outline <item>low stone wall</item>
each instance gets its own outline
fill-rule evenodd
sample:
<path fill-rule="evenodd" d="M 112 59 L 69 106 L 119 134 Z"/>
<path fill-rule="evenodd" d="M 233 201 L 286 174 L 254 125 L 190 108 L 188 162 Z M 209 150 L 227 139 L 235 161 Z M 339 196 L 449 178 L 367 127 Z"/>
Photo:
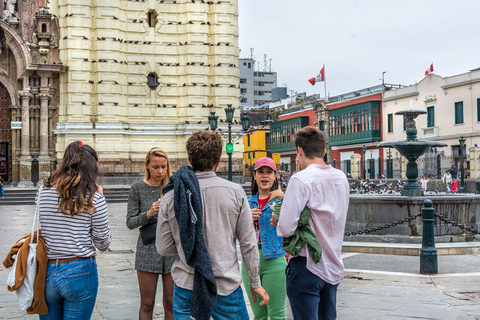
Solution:
<path fill-rule="evenodd" d="M 421 210 L 424 199 L 429 199 L 433 201 L 433 207 L 435 211 L 449 219 L 474 228 L 480 229 L 480 195 L 457 195 L 430 196 L 424 197 L 409 197 L 386 195 L 351 195 L 345 231 L 348 232 L 355 232 L 369 228 L 381 226 L 418 214 Z M 421 217 L 415 219 L 386 229 L 377 231 L 373 234 L 380 235 L 421 236 L 423 225 Z M 436 217 L 434 226 L 435 236 L 468 234 L 461 229 L 445 223 Z"/>

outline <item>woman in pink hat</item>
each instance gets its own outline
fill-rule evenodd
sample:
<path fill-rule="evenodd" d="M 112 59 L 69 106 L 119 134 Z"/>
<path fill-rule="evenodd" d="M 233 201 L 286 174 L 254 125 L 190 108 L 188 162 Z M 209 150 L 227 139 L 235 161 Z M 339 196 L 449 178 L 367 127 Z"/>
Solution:
<path fill-rule="evenodd" d="M 254 166 L 253 176 L 251 188 L 251 195 L 248 199 L 252 214 L 253 222 L 256 232 L 258 247 L 260 258 L 260 274 L 262 285 L 268 293 L 270 297 L 269 304 L 262 306 L 259 305 L 259 300 L 253 304 L 251 293 L 247 290 L 248 297 L 253 311 L 255 320 L 264 319 L 286 319 L 285 307 L 286 295 L 286 280 L 285 271 L 287 264 L 285 257 L 286 252 L 282 248 L 282 238 L 277 236 L 275 227 L 271 225 L 270 220 L 272 216 L 272 210 L 270 206 L 279 201 L 283 198 L 284 194 L 279 186 L 277 178 L 276 166 L 273 160 L 267 157 L 264 157 L 257 160 Z M 242 274 L 244 285 L 249 287 L 249 282 L 245 266 L 242 262 Z"/>

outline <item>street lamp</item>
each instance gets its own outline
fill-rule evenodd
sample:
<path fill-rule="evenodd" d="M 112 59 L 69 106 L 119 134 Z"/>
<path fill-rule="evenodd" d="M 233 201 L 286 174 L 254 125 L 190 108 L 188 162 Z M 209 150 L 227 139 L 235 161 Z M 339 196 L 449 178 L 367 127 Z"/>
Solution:
<path fill-rule="evenodd" d="M 366 149 L 367 149 L 365 145 L 362 146 L 363 158 L 363 179 L 366 180 L 366 175 L 365 160 Z"/>
<path fill-rule="evenodd" d="M 227 124 L 228 122 L 228 142 L 227 146 L 228 162 L 228 180 L 232 182 L 232 154 L 233 150 L 232 139 L 232 133 L 231 128 L 235 109 L 229 103 L 225 109 L 226 119 Z M 209 123 L 212 130 L 217 130 L 218 119 L 219 117 L 215 115 L 215 112 L 211 112 L 210 116 L 208 116 Z M 241 114 L 241 118 L 242 127 L 243 131 L 247 131 L 249 128 L 249 116 L 245 113 Z"/>
<path fill-rule="evenodd" d="M 464 166 L 464 155 L 463 151 L 465 146 L 465 141 L 464 137 L 462 137 L 459 139 L 460 145 L 461 160 L 460 162 L 461 178 L 461 182 L 459 190 L 459 193 L 466 193 L 466 191 L 464 179 L 464 171 L 465 173 Z"/>

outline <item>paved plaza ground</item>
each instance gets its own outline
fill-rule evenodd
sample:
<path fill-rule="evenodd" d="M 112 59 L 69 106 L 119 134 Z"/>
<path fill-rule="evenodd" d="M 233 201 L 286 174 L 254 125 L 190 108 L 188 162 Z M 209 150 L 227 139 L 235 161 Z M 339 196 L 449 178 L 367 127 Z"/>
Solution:
<path fill-rule="evenodd" d="M 439 274 L 431 276 L 418 274 L 419 264 L 419 256 L 402 256 L 371 254 L 343 253 L 346 270 L 338 292 L 338 319 L 475 319 L 480 320 L 480 255 L 438 256 Z M 139 293 L 134 263 L 135 256 L 134 252 L 138 231 L 128 230 L 125 225 L 126 203 L 108 204 L 113 240 L 109 252 L 98 254 L 97 261 L 99 270 L 100 286 L 96 305 L 92 319 L 138 319 Z M 2 261 L 15 240 L 29 232 L 34 210 L 34 205 L 16 206 L 7 206 L 0 203 L 0 254 Z M 0 269 L 0 319 L 38 319 L 38 316 L 27 315 L 19 310 L 15 294 L 6 290 L 6 279 L 8 272 L 1 264 Z M 161 298 L 157 295 L 154 319 L 163 319 Z M 288 305 L 288 318 L 293 319 Z M 161 295 L 161 283 L 157 288 Z"/>

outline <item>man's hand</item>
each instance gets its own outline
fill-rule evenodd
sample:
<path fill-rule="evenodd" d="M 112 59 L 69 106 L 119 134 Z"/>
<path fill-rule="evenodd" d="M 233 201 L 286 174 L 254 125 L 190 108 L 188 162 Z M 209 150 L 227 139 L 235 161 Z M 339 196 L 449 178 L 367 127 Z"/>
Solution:
<path fill-rule="evenodd" d="M 263 287 L 261 286 L 255 289 L 251 288 L 250 288 L 253 300 L 253 304 L 257 302 L 257 295 L 260 295 L 261 299 L 260 306 L 266 305 L 268 303 L 269 299 L 269 297 L 267 293 Z"/>

